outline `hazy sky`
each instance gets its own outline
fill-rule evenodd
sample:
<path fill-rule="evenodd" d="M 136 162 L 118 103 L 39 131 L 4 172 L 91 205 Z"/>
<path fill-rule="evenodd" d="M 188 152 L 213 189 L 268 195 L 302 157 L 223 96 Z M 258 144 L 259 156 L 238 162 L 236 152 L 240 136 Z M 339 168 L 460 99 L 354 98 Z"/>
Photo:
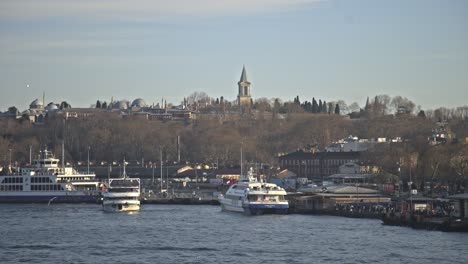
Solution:
<path fill-rule="evenodd" d="M 0 112 L 15 104 L 22 111 L 36 98 L 42 98 L 42 91 L 46 92 L 46 102 L 67 100 L 74 107 L 88 107 L 99 99 L 109 101 L 111 97 L 132 100 L 140 96 L 149 103 L 160 101 L 162 96 L 172 103 L 178 103 L 187 95 L 196 91 L 203 91 L 214 97 L 236 98 L 237 84 L 244 63 L 251 83 L 253 97 L 278 97 L 288 101 L 298 94 L 301 100 L 310 100 L 314 97 L 330 101 L 342 99 L 349 103 L 356 101 L 362 106 L 368 96 L 379 94 L 400 95 L 410 98 L 425 109 L 446 106 L 468 105 L 468 0 L 428 0 L 342 0 L 134 0 L 0 0 Z"/>

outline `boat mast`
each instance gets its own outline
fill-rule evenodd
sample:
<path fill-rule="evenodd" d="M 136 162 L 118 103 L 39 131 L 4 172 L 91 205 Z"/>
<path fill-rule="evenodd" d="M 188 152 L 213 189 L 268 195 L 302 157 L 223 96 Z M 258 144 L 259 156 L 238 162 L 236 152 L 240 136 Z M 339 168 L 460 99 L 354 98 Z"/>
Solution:
<path fill-rule="evenodd" d="M 241 170 L 240 177 L 244 176 L 243 175 L 243 151 L 242 147 L 243 145 L 241 141 L 240 156 L 240 162 Z"/>
<path fill-rule="evenodd" d="M 123 164 L 123 176 L 122 174 L 123 178 L 125 178 L 127 177 L 126 172 L 126 162 L 124 157 Z"/>
<path fill-rule="evenodd" d="M 65 163 L 64 158 L 65 160 L 64 145 L 64 140 L 62 143 L 62 169 L 66 168 L 65 167 Z"/>

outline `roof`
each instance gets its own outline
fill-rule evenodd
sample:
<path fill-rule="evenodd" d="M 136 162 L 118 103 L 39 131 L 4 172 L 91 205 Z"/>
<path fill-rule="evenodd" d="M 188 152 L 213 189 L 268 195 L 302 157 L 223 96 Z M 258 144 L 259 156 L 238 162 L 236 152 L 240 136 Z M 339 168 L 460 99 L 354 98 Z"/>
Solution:
<path fill-rule="evenodd" d="M 136 99 L 132 102 L 131 107 L 147 107 L 147 105 L 145 101 L 143 100 L 145 99 L 139 98 Z"/>
<path fill-rule="evenodd" d="M 239 83 L 240 82 L 248 82 L 247 75 L 245 67 L 245 64 L 243 67 L 242 73 L 240 79 Z"/>
<path fill-rule="evenodd" d="M 31 101 L 30 108 L 35 108 L 42 107 L 44 105 L 43 102 L 38 99 L 35 99 L 32 103 Z"/>
<path fill-rule="evenodd" d="M 329 186 L 325 192 L 329 193 L 340 194 L 374 194 L 379 192 L 376 190 L 366 188 L 351 186 Z"/>
<path fill-rule="evenodd" d="M 362 174 L 357 173 L 353 174 L 335 174 L 328 176 L 329 178 L 334 179 L 359 179 L 371 177 L 376 176 L 373 174 Z"/>
<path fill-rule="evenodd" d="M 283 155 L 278 158 L 283 159 L 290 159 L 292 158 L 297 159 L 301 159 L 322 158 L 331 158 L 344 159 L 342 158 L 349 159 L 358 159 L 360 155 L 360 152 L 351 151 L 349 152 L 306 152 L 302 150 L 298 150 L 298 151 L 293 152 Z"/>
<path fill-rule="evenodd" d="M 461 193 L 463 194 L 458 194 L 449 196 L 448 198 L 451 199 L 457 199 L 468 200 L 468 193 Z"/>

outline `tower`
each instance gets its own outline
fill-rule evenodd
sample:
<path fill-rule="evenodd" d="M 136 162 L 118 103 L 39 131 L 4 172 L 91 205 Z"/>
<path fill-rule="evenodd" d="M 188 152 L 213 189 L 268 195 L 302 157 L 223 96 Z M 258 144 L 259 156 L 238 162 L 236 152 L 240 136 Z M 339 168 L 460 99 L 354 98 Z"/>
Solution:
<path fill-rule="evenodd" d="M 244 65 L 241 76 L 240 80 L 238 83 L 238 103 L 240 107 L 243 106 L 250 106 L 251 104 L 251 100 L 250 87 L 251 83 L 247 80 L 247 75 L 246 70 Z"/>

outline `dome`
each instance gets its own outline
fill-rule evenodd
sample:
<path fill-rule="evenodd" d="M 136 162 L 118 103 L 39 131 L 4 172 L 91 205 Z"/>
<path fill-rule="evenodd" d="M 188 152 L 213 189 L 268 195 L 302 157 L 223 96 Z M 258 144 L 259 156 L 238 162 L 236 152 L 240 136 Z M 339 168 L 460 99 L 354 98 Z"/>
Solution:
<path fill-rule="evenodd" d="M 47 105 L 45 109 L 48 111 L 52 111 L 57 110 L 59 109 L 57 105 L 52 103 L 51 103 Z"/>
<path fill-rule="evenodd" d="M 147 105 L 145 101 L 141 98 L 138 98 L 136 99 L 132 102 L 131 107 L 147 107 Z"/>
<path fill-rule="evenodd" d="M 35 99 L 32 103 L 31 101 L 30 108 L 31 109 L 43 108 L 44 105 L 43 102 L 38 99 Z"/>
<path fill-rule="evenodd" d="M 113 108 L 116 109 L 128 109 L 128 103 L 125 101 L 117 101 L 119 102 L 115 102 L 113 105 Z"/>

